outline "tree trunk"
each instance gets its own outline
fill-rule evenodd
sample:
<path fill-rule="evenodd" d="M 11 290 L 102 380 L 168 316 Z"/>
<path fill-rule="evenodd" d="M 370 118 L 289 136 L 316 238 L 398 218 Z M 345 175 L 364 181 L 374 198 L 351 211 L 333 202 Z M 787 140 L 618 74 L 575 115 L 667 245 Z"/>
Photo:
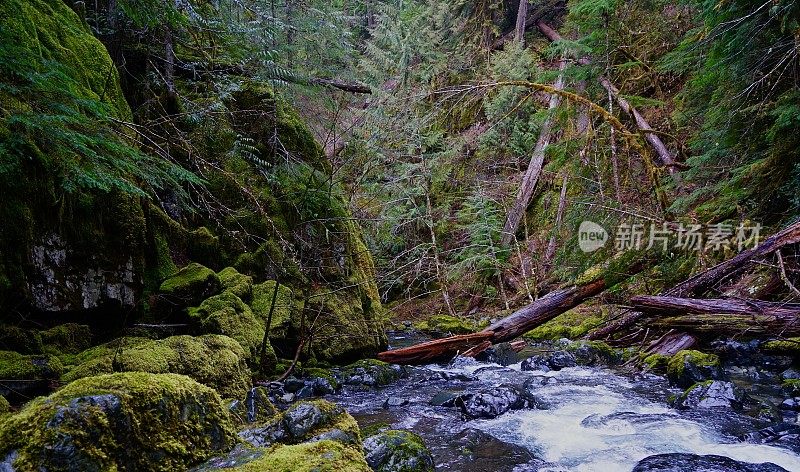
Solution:
<path fill-rule="evenodd" d="M 568 176 L 565 174 L 562 180 L 562 184 L 559 201 L 554 230 L 554 234 L 551 235 L 543 260 L 543 264 L 545 272 L 549 272 L 556 249 L 557 237 L 560 230 L 562 220 L 566 205 Z"/>
<path fill-rule="evenodd" d="M 551 139 L 554 116 L 554 110 L 559 106 L 561 99 L 558 94 L 550 94 L 549 107 L 550 114 L 543 124 L 529 164 L 518 191 L 517 196 L 505 222 L 501 239 L 501 243 L 505 248 L 513 241 L 517 230 L 531 200 L 543 167 L 546 150 L 550 143 Z M 566 62 L 562 60 L 560 64 L 561 73 L 553 85 L 556 90 L 562 90 L 564 86 L 564 79 L 563 72 Z"/>
<path fill-rule="evenodd" d="M 528 0 L 520 0 L 519 5 L 516 22 L 515 33 L 515 39 L 524 49 L 524 38 L 526 27 L 527 16 L 528 8 Z"/>
<path fill-rule="evenodd" d="M 536 26 L 537 22 L 546 16 L 552 14 L 557 10 L 565 5 L 564 0 L 550 0 L 538 5 L 526 5 L 526 12 L 524 25 L 524 29 L 526 30 Z M 492 50 L 501 49 L 506 44 L 518 38 L 519 22 L 517 22 L 514 29 L 507 32 L 492 42 L 491 39 L 485 43 L 491 46 Z"/>
<path fill-rule="evenodd" d="M 406 348 L 382 352 L 377 355 L 378 359 L 385 362 L 400 364 L 423 364 L 435 361 L 444 358 L 451 357 L 460 352 L 463 352 L 490 339 L 494 333 L 483 331 L 481 332 L 472 334 L 455 336 L 419 344 Z"/>
<path fill-rule="evenodd" d="M 600 84 L 614 97 L 621 109 L 633 117 L 639 129 L 645 136 L 646 141 L 648 142 L 656 153 L 659 159 L 659 164 L 665 166 L 677 185 L 681 184 L 673 156 L 661 140 L 641 114 L 621 96 L 619 90 L 605 77 L 600 76 L 599 80 Z M 546 37 L 552 41 L 562 41 L 561 36 L 544 22 L 540 21 L 536 23 L 539 29 Z M 578 63 L 585 65 L 591 64 L 591 60 L 585 57 L 578 59 Z"/>
<path fill-rule="evenodd" d="M 697 338 L 689 334 L 681 332 L 670 331 L 666 334 L 652 343 L 645 349 L 645 353 L 650 354 L 658 354 L 671 357 L 681 351 L 691 348 L 698 342 Z"/>
<path fill-rule="evenodd" d="M 771 254 L 787 245 L 800 242 L 800 220 L 776 234 L 765 240 L 755 248 L 743 251 L 734 257 L 707 270 L 697 274 L 667 291 L 665 295 L 677 297 L 682 297 L 700 294 L 722 281 L 739 274 L 749 266 L 754 260 Z"/>

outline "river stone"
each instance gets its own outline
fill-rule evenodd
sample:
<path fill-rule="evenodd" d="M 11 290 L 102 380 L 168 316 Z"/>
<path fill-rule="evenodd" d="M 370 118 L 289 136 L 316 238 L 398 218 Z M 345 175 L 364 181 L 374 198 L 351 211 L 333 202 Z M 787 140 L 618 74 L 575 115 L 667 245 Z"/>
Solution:
<path fill-rule="evenodd" d="M 335 371 L 335 374 L 340 383 L 353 386 L 370 387 L 382 387 L 390 384 L 405 376 L 407 373 L 404 367 L 375 360 L 369 359 L 361 360 Z"/>
<path fill-rule="evenodd" d="M 781 404 L 779 408 L 782 410 L 795 411 L 800 411 L 800 397 L 794 397 L 796 398 L 791 398 L 784 400 Z"/>
<path fill-rule="evenodd" d="M 516 464 L 515 471 L 539 470 L 539 467 L 529 467 L 530 462 L 535 459 L 532 453 L 523 447 L 502 441 L 488 433 L 472 428 L 461 431 L 454 439 L 452 447 L 460 451 L 468 462 L 472 471 L 498 471 L 507 470 L 511 464 Z"/>
<path fill-rule="evenodd" d="M 304 381 L 295 377 L 288 377 L 284 382 L 284 391 L 292 393 L 296 393 L 302 389 L 305 385 Z"/>
<path fill-rule="evenodd" d="M 459 396 L 455 401 L 455 405 L 459 407 L 463 414 L 470 418 L 495 418 L 511 410 L 527 408 L 535 405 L 535 400 L 522 389 L 512 385 L 503 384 L 499 386 L 488 389 L 482 390 L 476 393 L 471 393 Z"/>
<path fill-rule="evenodd" d="M 393 397 L 389 397 L 384 401 L 383 406 L 384 409 L 387 409 L 391 407 L 397 407 L 404 406 L 409 404 L 409 400 L 404 398 Z"/>
<path fill-rule="evenodd" d="M 786 447 L 790 449 L 796 453 L 800 453 L 800 425 L 785 423 L 781 423 L 747 434 L 742 438 L 747 442 L 759 444 L 767 444 Z"/>
<path fill-rule="evenodd" d="M 547 359 L 540 355 L 535 355 L 524 360 L 521 365 L 521 370 L 526 371 L 541 371 L 546 372 L 551 370 L 548 364 Z"/>
<path fill-rule="evenodd" d="M 795 368 L 791 368 L 784 370 L 781 374 L 781 378 L 784 380 L 795 380 L 800 379 L 800 370 L 799 370 Z"/>
<path fill-rule="evenodd" d="M 698 383 L 686 390 L 674 403 L 677 408 L 729 408 L 740 409 L 747 398 L 746 394 L 739 388 L 730 382 L 720 381 L 705 381 L 707 382 Z"/>
<path fill-rule="evenodd" d="M 490 363 L 495 363 L 504 366 L 508 366 L 519 362 L 519 354 L 513 349 L 509 343 L 500 343 L 489 348 L 475 357 L 478 361 Z"/>
<path fill-rule="evenodd" d="M 430 405 L 435 406 L 451 407 L 455 406 L 455 401 L 461 394 L 447 391 L 439 391 L 429 402 Z"/>
<path fill-rule="evenodd" d="M 374 472 L 434 472 L 434 459 L 421 438 L 415 434 L 407 431 L 393 430 L 387 430 L 364 440 L 363 447 L 367 463 Z"/>
<path fill-rule="evenodd" d="M 232 417 L 241 424 L 253 423 L 266 421 L 274 417 L 278 414 L 278 410 L 270 400 L 270 393 L 268 388 L 259 386 L 249 390 L 244 400 L 235 400 L 230 404 L 229 408 Z"/>
<path fill-rule="evenodd" d="M 741 462 L 723 456 L 711 455 L 699 455 L 684 453 L 670 453 L 650 456 L 640 461 L 634 468 L 632 472 L 687 472 L 691 471 L 704 472 L 789 472 L 773 463 L 761 463 L 757 464 Z"/>
<path fill-rule="evenodd" d="M 308 402 L 301 402 L 294 405 L 281 415 L 274 418 L 268 423 L 262 426 L 241 431 L 238 436 L 255 447 L 266 447 L 278 443 L 293 444 L 325 439 L 338 440 L 344 438 L 348 438 L 344 443 L 351 444 L 358 439 L 358 426 L 350 415 L 346 413 L 342 407 L 324 400 L 316 400 Z"/>
<path fill-rule="evenodd" d="M 548 363 L 549 367 L 553 370 L 560 370 L 564 368 L 571 367 L 575 367 L 577 364 L 575 357 L 573 354 L 567 351 L 555 351 L 549 356 Z"/>

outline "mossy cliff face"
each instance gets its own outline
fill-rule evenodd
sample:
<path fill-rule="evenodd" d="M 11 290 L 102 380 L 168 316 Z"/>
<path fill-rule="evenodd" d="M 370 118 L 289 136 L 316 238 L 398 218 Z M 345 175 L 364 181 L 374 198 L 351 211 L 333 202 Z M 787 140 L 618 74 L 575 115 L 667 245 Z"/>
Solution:
<path fill-rule="evenodd" d="M 4 249 L 0 255 L 0 305 L 20 301 L 38 311 L 55 312 L 93 309 L 105 305 L 133 307 L 141 287 L 141 272 L 144 262 L 145 229 L 142 208 L 137 198 L 113 193 L 64 194 L 52 176 L 31 159 L 10 182 L 20 182 L 13 191 L 6 191 L 0 210 L 0 244 Z M 131 113 L 118 82 L 118 74 L 103 45 L 93 37 L 85 23 L 61 0 L 8 0 L 0 4 L 3 39 L 19 48 L 28 61 L 54 65 L 70 84 L 70 94 L 79 99 L 91 100 L 106 105 L 109 116 L 130 121 Z M 37 105 L 39 97 L 14 96 L 5 87 L 0 95 L 0 139 L 11 133 L 9 117 Z M 59 155 L 45 155 L 38 160 L 58 161 Z M 45 151 L 31 143 L 31 156 Z M 13 78 L 2 76 L 0 81 L 14 83 Z"/>
<path fill-rule="evenodd" d="M 244 80 L 222 98 L 213 89 L 176 82 L 182 96 L 226 111 L 179 123 L 198 160 L 190 159 L 182 149 L 171 149 L 178 163 L 194 170 L 197 162 L 211 163 L 197 171 L 206 183 L 206 190 L 224 211 L 198 209 L 187 211 L 169 203 L 162 209 L 144 198 L 85 189 L 66 194 L 46 169 L 30 165 L 19 178 L 27 183 L 0 205 L 0 218 L 15 224 L 0 226 L 0 246 L 10 249 L 0 254 L 0 320 L 14 325 L 27 318 L 47 327 L 77 318 L 88 324 L 94 334 L 106 334 L 138 319 L 160 322 L 188 314 L 202 326 L 195 334 L 214 333 L 232 336 L 253 358 L 272 299 L 270 281 L 279 280 L 282 286 L 274 315 L 273 344 L 281 357 L 291 357 L 304 332 L 304 320 L 316 319 L 310 343 L 303 355 L 329 360 L 354 358 L 377 352 L 385 346 L 382 309 L 375 281 L 375 267 L 356 223 L 352 221 L 340 191 L 329 185 L 331 167 L 318 143 L 297 113 L 267 85 Z M 0 5 L 1 26 L 30 56 L 57 63 L 76 85 L 75 95 L 104 103 L 114 118 L 134 122 L 152 113 L 143 107 L 130 111 L 116 70 L 103 45 L 94 38 L 85 23 L 61 0 L 10 0 Z M 24 101 L 0 91 L 0 135 L 7 131 L 6 120 L 15 109 L 31 106 Z M 275 153 L 270 144 L 276 130 L 284 155 Z M 239 318 L 216 315 L 231 308 Z M 60 156 L 54 152 L 43 157 L 57 162 Z M 159 196 L 159 201 L 171 203 L 170 194 Z"/>
<path fill-rule="evenodd" d="M 217 393 L 185 376 L 169 374 L 121 373 L 87 378 L 75 381 L 53 395 L 36 399 L 0 424 L 0 457 L 14 457 L 13 466 L 19 471 L 42 470 L 182 470 L 199 463 L 211 456 L 229 450 L 235 444 L 235 436 L 228 415 Z"/>

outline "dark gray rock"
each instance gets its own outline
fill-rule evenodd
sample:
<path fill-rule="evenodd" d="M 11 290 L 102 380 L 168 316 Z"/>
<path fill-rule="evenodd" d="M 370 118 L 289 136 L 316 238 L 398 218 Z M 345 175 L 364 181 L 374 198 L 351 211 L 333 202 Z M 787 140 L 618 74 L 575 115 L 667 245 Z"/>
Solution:
<path fill-rule="evenodd" d="M 315 377 L 310 379 L 307 383 L 313 390 L 314 394 L 320 396 L 330 394 L 334 394 L 336 390 L 329 380 L 324 378 L 319 377 Z"/>
<path fill-rule="evenodd" d="M 781 410 L 794 411 L 800 411 L 800 397 L 796 397 L 794 398 L 790 398 L 783 401 L 779 407 Z"/>
<path fill-rule="evenodd" d="M 504 384 L 496 387 L 460 396 L 455 401 L 455 405 L 458 406 L 464 415 L 470 418 L 494 418 L 503 414 L 511 410 L 515 410 L 532 407 L 536 406 L 535 399 L 529 395 L 526 391 L 516 386 Z"/>
<path fill-rule="evenodd" d="M 528 358 L 524 360 L 521 364 L 521 370 L 526 371 L 541 371 L 546 372 L 552 370 L 549 366 L 546 358 L 540 355 L 536 355 Z"/>
<path fill-rule="evenodd" d="M 723 456 L 711 455 L 698 455 L 682 453 L 671 453 L 650 456 L 640 461 L 634 468 L 632 472 L 687 472 L 691 471 L 702 472 L 789 472 L 773 463 L 761 463 L 757 464 L 741 462 Z"/>
<path fill-rule="evenodd" d="M 784 380 L 793 380 L 800 379 L 800 370 L 799 370 L 795 368 L 791 368 L 784 370 L 781 374 L 781 378 Z"/>
<path fill-rule="evenodd" d="M 551 369 L 556 370 L 560 370 L 564 368 L 571 367 L 575 367 L 577 364 L 575 357 L 573 354 L 567 351 L 555 351 L 549 356 L 548 360 L 548 364 Z"/>
<path fill-rule="evenodd" d="M 429 402 L 430 405 L 435 406 L 451 407 L 455 406 L 455 401 L 461 394 L 447 391 L 441 391 L 436 394 Z"/>
<path fill-rule="evenodd" d="M 397 407 L 404 406 L 409 404 L 409 400 L 407 399 L 395 397 L 390 397 L 385 400 L 383 404 L 383 408 Z"/>
<path fill-rule="evenodd" d="M 305 385 L 305 382 L 303 380 L 293 377 L 288 377 L 284 382 L 283 388 L 285 392 L 295 393 L 302 389 Z"/>
<path fill-rule="evenodd" d="M 476 356 L 476 360 L 483 362 L 494 363 L 504 366 L 507 366 L 518 363 L 520 361 L 518 353 L 513 349 L 509 343 L 500 343 L 493 346 Z"/>
<path fill-rule="evenodd" d="M 747 442 L 759 444 L 767 444 L 789 448 L 796 453 L 800 453 L 800 425 L 796 424 L 781 423 L 747 434 L 742 438 Z"/>
<path fill-rule="evenodd" d="M 698 383 L 688 389 L 674 401 L 674 405 L 678 408 L 726 408 L 741 409 L 743 405 L 748 399 L 745 393 L 731 382 L 719 381 L 714 380 Z"/>
<path fill-rule="evenodd" d="M 364 440 L 363 446 L 366 460 L 369 466 L 376 472 L 434 472 L 434 459 L 421 438 L 415 434 L 407 431 L 393 430 L 387 430 Z"/>

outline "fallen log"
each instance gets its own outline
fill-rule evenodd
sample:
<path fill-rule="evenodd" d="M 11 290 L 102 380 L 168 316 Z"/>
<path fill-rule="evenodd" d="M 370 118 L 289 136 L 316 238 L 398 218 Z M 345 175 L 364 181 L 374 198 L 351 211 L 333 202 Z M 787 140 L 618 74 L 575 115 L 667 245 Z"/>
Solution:
<path fill-rule="evenodd" d="M 666 296 L 683 297 L 700 294 L 722 281 L 739 274 L 746 269 L 757 259 L 770 255 L 786 245 L 800 243 L 800 220 L 781 231 L 761 242 L 757 247 L 743 251 L 732 258 L 709 269 L 693 276 L 665 292 Z"/>
<path fill-rule="evenodd" d="M 690 348 L 697 344 L 698 340 L 695 336 L 685 333 L 672 330 L 660 338 L 652 342 L 645 350 L 645 354 L 658 354 L 671 357 L 679 352 Z"/>
<path fill-rule="evenodd" d="M 377 357 L 381 361 L 398 364 L 424 364 L 447 357 L 451 357 L 459 352 L 463 352 L 492 338 L 494 333 L 487 331 L 482 331 L 474 334 L 460 335 L 431 341 L 400 349 L 387 351 L 379 353 Z"/>
<path fill-rule="evenodd" d="M 526 11 L 526 17 L 524 25 L 525 30 L 535 27 L 537 23 L 548 15 L 558 12 L 558 10 L 564 8 L 565 2 L 561 0 L 549 1 L 537 6 L 529 5 Z M 502 49 L 505 45 L 518 38 L 520 27 L 518 23 L 513 30 L 508 31 L 498 38 L 492 44 L 492 50 Z"/>
<path fill-rule="evenodd" d="M 660 296 L 638 296 L 631 299 L 631 304 L 640 311 L 649 314 L 660 315 L 649 325 L 689 331 L 697 334 L 764 336 L 793 335 L 800 334 L 800 304 L 775 302 L 747 299 L 694 299 Z"/>

